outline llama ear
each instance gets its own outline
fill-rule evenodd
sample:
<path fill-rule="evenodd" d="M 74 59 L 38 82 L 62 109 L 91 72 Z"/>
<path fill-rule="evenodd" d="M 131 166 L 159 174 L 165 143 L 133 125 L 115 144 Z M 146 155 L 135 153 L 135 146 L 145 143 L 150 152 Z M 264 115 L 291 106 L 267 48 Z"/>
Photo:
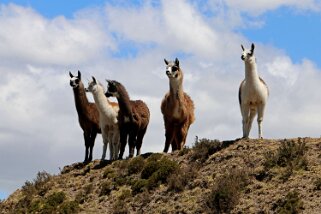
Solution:
<path fill-rule="evenodd" d="M 72 79 L 74 77 L 72 73 L 69 71 L 69 74 Z"/>
<path fill-rule="evenodd" d="M 179 61 L 177 57 L 175 60 L 175 64 L 179 67 Z"/>
<path fill-rule="evenodd" d="M 97 82 L 95 78 L 95 77 L 92 76 L 93 81 L 96 85 Z"/>
<path fill-rule="evenodd" d="M 251 48 L 252 55 L 254 53 L 254 49 L 255 47 L 254 43 L 252 43 Z"/>
<path fill-rule="evenodd" d="M 164 61 L 167 66 L 169 63 L 164 57 Z"/>
<path fill-rule="evenodd" d="M 241 46 L 242 50 L 244 51 L 245 50 L 242 44 Z"/>
<path fill-rule="evenodd" d="M 78 69 L 78 79 L 82 80 L 81 79 L 81 73 Z"/>

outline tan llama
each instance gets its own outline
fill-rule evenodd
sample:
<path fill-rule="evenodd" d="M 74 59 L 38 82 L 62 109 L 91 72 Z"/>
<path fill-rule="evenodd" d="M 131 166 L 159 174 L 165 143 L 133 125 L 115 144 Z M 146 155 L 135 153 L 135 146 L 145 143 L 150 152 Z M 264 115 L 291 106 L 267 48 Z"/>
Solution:
<path fill-rule="evenodd" d="M 194 112 L 194 104 L 190 97 L 183 91 L 183 72 L 179 65 L 179 61 L 176 57 L 175 62 L 164 59 L 166 66 L 166 74 L 169 79 L 169 91 L 164 97 L 161 104 L 161 111 L 163 115 L 165 128 L 165 135 L 166 139 L 165 143 L 164 152 L 168 152 L 169 146 L 172 145 L 172 151 L 179 150 L 183 148 L 185 144 L 188 132 L 190 125 L 195 121 Z"/>

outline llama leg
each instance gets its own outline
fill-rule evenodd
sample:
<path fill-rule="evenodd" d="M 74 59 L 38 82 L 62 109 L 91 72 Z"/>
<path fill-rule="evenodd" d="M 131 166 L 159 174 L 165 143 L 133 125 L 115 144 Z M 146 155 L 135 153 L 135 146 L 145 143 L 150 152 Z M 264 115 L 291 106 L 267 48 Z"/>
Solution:
<path fill-rule="evenodd" d="M 92 161 L 93 155 L 93 149 L 95 141 L 96 135 L 97 137 L 97 133 L 96 131 L 92 131 L 90 137 L 90 143 L 89 148 L 90 146 L 89 151 L 89 158 L 88 160 L 89 162 Z"/>
<path fill-rule="evenodd" d="M 122 159 L 123 157 L 123 153 L 124 155 L 125 148 L 127 141 L 127 129 L 126 127 L 122 127 L 121 129 L 120 127 L 120 150 L 119 154 L 118 159 Z"/>
<path fill-rule="evenodd" d="M 140 155 L 141 153 L 141 148 L 143 141 L 143 139 L 147 129 L 147 125 L 146 127 L 140 130 L 139 131 L 137 136 L 136 149 L 136 156 Z"/>
<path fill-rule="evenodd" d="M 136 145 L 137 132 L 135 131 L 131 131 L 129 135 L 129 140 L 128 138 L 129 146 L 129 158 L 132 158 L 134 155 L 135 143 Z"/>
<path fill-rule="evenodd" d="M 113 154 L 114 150 L 112 138 L 113 136 L 112 135 L 113 133 L 109 131 L 108 137 L 109 145 L 109 152 L 110 150 L 109 155 L 109 159 L 112 160 L 113 160 L 113 156 L 114 152 Z"/>
<path fill-rule="evenodd" d="M 177 149 L 181 150 L 185 145 L 187 136 L 190 125 L 189 123 L 185 123 L 182 129 L 181 135 L 182 133 L 182 139 L 180 144 L 180 148 Z"/>
<path fill-rule="evenodd" d="M 102 133 L 103 139 L 103 151 L 101 160 L 105 160 L 107 148 L 108 142 L 108 136 L 106 132 L 104 132 Z"/>
<path fill-rule="evenodd" d="M 250 113 L 249 118 L 247 125 L 247 135 L 248 137 L 252 126 L 253 120 L 256 114 L 256 110 L 254 109 L 250 109 Z"/>
<path fill-rule="evenodd" d="M 120 141 L 119 143 L 120 139 L 118 126 L 116 131 L 115 131 L 113 140 L 115 147 L 114 146 L 115 150 L 114 155 L 114 160 L 116 160 L 118 158 L 120 146 Z"/>
<path fill-rule="evenodd" d="M 85 143 L 85 158 L 83 162 L 84 163 L 88 163 L 89 159 L 88 158 L 89 153 L 90 141 L 89 143 L 90 139 L 88 134 L 84 132 L 83 134 Z"/>
<path fill-rule="evenodd" d="M 249 134 L 247 124 L 248 124 L 249 116 L 249 106 L 244 104 L 240 104 L 242 105 L 241 108 L 242 117 L 243 133 L 243 138 L 248 138 Z"/>
<path fill-rule="evenodd" d="M 258 116 L 257 120 L 258 124 L 258 135 L 259 139 L 263 139 L 262 130 L 262 124 L 264 113 L 265 106 L 266 105 L 262 104 L 258 106 Z"/>
<path fill-rule="evenodd" d="M 165 146 L 163 152 L 166 153 L 168 152 L 169 147 L 172 143 L 174 139 L 174 127 L 168 123 L 165 122 L 165 138 L 166 138 L 165 142 Z M 173 151 L 173 148 L 172 149 Z"/>

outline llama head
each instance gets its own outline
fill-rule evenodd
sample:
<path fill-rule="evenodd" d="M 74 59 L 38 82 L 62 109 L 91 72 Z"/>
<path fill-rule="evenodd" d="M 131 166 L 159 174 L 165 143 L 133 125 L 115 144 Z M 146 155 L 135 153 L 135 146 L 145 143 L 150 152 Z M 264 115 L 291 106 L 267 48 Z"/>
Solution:
<path fill-rule="evenodd" d="M 70 72 L 69 73 L 71 79 L 70 80 L 70 86 L 73 88 L 77 88 L 79 85 L 81 81 L 81 74 L 79 70 L 78 69 L 78 74 L 79 75 L 75 76 Z"/>
<path fill-rule="evenodd" d="M 99 81 L 96 81 L 95 77 L 92 77 L 92 81 L 91 79 L 88 83 L 88 87 L 86 89 L 87 92 L 92 92 L 92 93 L 97 91 L 100 85 L 98 82 Z"/>
<path fill-rule="evenodd" d="M 175 61 L 167 61 L 165 58 L 164 61 L 166 65 L 166 75 L 171 79 L 181 79 L 182 75 L 182 73 L 179 65 L 179 61 L 176 57 Z"/>
<path fill-rule="evenodd" d="M 119 97 L 118 88 L 119 83 L 117 81 L 111 80 L 106 80 L 107 82 L 107 90 L 105 94 L 106 97 L 117 97 L 115 98 Z"/>
<path fill-rule="evenodd" d="M 241 45 L 242 51 L 243 51 L 241 57 L 241 59 L 245 62 L 255 62 L 254 49 L 255 47 L 253 43 L 252 43 L 250 51 L 249 49 L 246 49 L 242 46 L 244 45 Z"/>

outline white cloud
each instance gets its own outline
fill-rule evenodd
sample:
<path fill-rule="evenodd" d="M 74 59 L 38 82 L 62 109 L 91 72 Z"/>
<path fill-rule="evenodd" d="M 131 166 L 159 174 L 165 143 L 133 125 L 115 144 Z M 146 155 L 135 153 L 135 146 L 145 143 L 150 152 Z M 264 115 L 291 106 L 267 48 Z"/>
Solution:
<path fill-rule="evenodd" d="M 105 48 L 112 47 L 111 41 L 108 34 L 105 34 L 100 27 L 100 23 L 95 22 L 95 19 L 89 16 L 85 17 L 79 16 L 72 20 L 68 20 L 62 16 L 57 17 L 51 20 L 46 19 L 34 11 L 30 8 L 26 8 L 12 4 L 7 5 L 1 5 L 0 10 L 0 57 L 7 59 L 21 60 L 23 61 L 36 63 L 65 64 L 65 65 L 72 64 L 81 63 L 86 60 L 99 56 L 99 52 Z"/>

